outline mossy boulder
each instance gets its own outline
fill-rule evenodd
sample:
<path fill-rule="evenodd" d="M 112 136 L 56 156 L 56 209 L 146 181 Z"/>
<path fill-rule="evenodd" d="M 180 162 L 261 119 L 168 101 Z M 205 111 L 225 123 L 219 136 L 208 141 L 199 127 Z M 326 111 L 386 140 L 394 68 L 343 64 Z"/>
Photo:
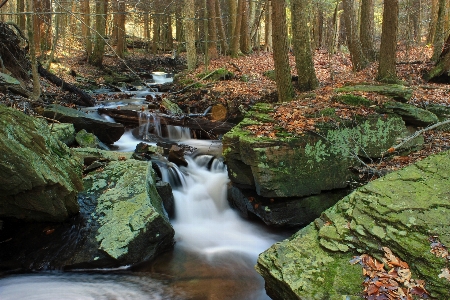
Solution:
<path fill-rule="evenodd" d="M 357 85 L 350 85 L 335 89 L 335 93 L 342 93 L 363 92 L 367 92 L 376 93 L 387 96 L 391 97 L 395 100 L 401 102 L 408 102 L 411 98 L 413 93 L 413 89 L 399 84 L 382 84 L 378 85 L 366 84 L 361 84 Z"/>
<path fill-rule="evenodd" d="M 104 150 L 109 150 L 109 147 L 107 146 L 98 139 L 94 134 L 90 133 L 89 134 L 86 130 L 82 129 L 76 134 L 75 139 L 79 146 L 83 148 L 98 148 Z"/>
<path fill-rule="evenodd" d="M 269 105 L 256 105 L 246 118 L 223 137 L 223 152 L 231 181 L 239 187 L 253 189 L 262 197 L 300 197 L 320 193 L 321 191 L 345 188 L 353 175 L 348 167 L 358 165 L 357 156 L 372 158 L 380 157 L 382 153 L 395 144 L 398 138 L 403 138 L 409 135 L 408 131 L 402 119 L 394 115 L 382 115 L 374 114 L 367 117 L 356 119 L 352 122 L 342 120 L 339 127 L 327 123 L 317 124 L 317 133 L 308 132 L 301 136 L 280 135 L 275 138 L 257 137 L 245 128 L 249 125 L 270 122 L 271 118 L 268 113 L 271 109 Z"/>
<path fill-rule="evenodd" d="M 108 122 L 103 119 L 94 116 L 78 110 L 58 105 L 51 105 L 45 108 L 42 115 L 51 119 L 55 119 L 60 122 L 73 124 L 77 132 L 83 129 L 97 136 L 100 141 L 107 144 L 112 144 L 121 138 L 125 130 L 123 125 L 118 123 Z"/>
<path fill-rule="evenodd" d="M 393 102 L 389 102 L 384 104 L 382 110 L 387 112 L 394 113 L 402 117 L 406 124 L 423 127 L 439 122 L 438 118 L 435 114 L 428 110 L 423 109 L 406 103 Z"/>
<path fill-rule="evenodd" d="M 0 243 L 0 270 L 22 269 L 27 270 L 87 268 L 107 268 L 132 265 L 153 259 L 159 254 L 172 248 L 174 232 L 162 206 L 162 201 L 157 191 L 154 172 L 151 163 L 130 159 L 125 161 L 115 161 L 108 164 L 101 170 L 89 173 L 83 180 L 85 189 L 78 196 L 80 207 L 80 213 L 63 223 L 16 223 L 6 220 L 0 234 L 0 240 L 9 240 L 9 243 Z M 166 193 L 168 197 L 172 194 L 169 189 Z"/>
<path fill-rule="evenodd" d="M 447 106 L 435 104 L 431 104 L 426 107 L 427 110 L 431 112 L 437 116 L 440 122 L 450 119 L 450 106 Z M 436 130 L 449 131 L 450 131 L 450 125 L 448 124 L 437 128 Z"/>
<path fill-rule="evenodd" d="M 372 106 L 373 102 L 366 98 L 361 96 L 350 94 L 343 94 L 339 95 L 333 96 L 332 100 L 338 102 L 352 106 L 362 106 L 367 107 Z"/>
<path fill-rule="evenodd" d="M 379 258 L 383 256 L 382 247 L 389 247 L 395 255 L 409 264 L 413 278 L 426 280 L 426 288 L 435 299 L 450 299 L 450 281 L 439 276 L 448 265 L 445 258 L 437 257 L 430 252 L 430 237 L 435 236 L 445 245 L 450 244 L 450 195 L 448 189 L 450 185 L 450 152 L 448 151 L 427 158 L 402 170 L 391 173 L 356 190 L 323 213 L 321 217 L 286 240 L 275 244 L 259 256 L 256 268 L 266 281 L 266 292 L 274 299 L 360 299 L 362 293 L 364 279 L 361 265 L 353 265 L 349 262 L 354 255 L 367 254 Z"/>
<path fill-rule="evenodd" d="M 47 123 L 41 119 L 30 117 L 19 111 L 0 105 L 0 217 L 10 217 L 24 220 L 37 221 L 62 221 L 75 214 L 80 210 L 76 198 L 78 191 L 82 189 L 81 165 L 72 155 L 68 147 L 54 137 L 50 131 Z"/>
<path fill-rule="evenodd" d="M 66 123 L 54 123 L 49 125 L 49 127 L 53 135 L 59 140 L 68 146 L 71 146 L 75 141 L 75 129 L 73 125 L 74 124 Z"/>

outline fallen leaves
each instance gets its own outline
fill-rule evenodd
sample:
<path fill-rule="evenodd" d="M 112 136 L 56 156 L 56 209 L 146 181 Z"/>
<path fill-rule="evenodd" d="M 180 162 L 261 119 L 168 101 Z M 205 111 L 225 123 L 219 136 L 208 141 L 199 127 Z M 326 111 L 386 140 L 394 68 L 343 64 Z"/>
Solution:
<path fill-rule="evenodd" d="M 354 257 L 350 262 L 352 264 L 360 263 L 363 267 L 363 275 L 366 277 L 363 283 L 364 287 L 364 298 L 371 300 L 389 300 L 400 299 L 404 300 L 421 299 L 429 299 L 429 294 L 425 288 L 425 282 L 421 280 L 412 279 L 412 275 L 410 270 L 408 264 L 397 257 L 393 253 L 388 247 L 382 247 L 384 254 L 383 263 L 366 254 Z M 418 297 L 413 298 L 414 295 Z"/>
<path fill-rule="evenodd" d="M 447 265 L 450 261 L 450 254 L 446 246 L 440 242 L 438 236 L 433 236 L 429 238 L 431 250 L 429 251 L 432 253 L 437 257 L 439 257 L 443 258 L 447 261 Z M 441 269 L 441 273 L 437 276 L 440 278 L 444 278 L 450 281 L 450 271 L 448 267 Z"/>

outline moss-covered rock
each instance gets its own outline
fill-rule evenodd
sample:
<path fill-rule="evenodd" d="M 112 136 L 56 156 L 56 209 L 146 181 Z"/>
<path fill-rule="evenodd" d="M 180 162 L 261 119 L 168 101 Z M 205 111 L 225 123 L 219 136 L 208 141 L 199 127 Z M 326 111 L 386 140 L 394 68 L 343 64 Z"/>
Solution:
<path fill-rule="evenodd" d="M 41 119 L 32 118 L 16 110 L 0 105 L 0 217 L 13 217 L 18 219 L 38 221 L 63 221 L 80 210 L 76 198 L 78 191 L 82 189 L 81 173 L 81 165 L 72 155 L 68 147 L 53 136 L 46 122 Z"/>
<path fill-rule="evenodd" d="M 356 95 L 350 94 L 343 94 L 339 95 L 333 96 L 332 100 L 338 102 L 352 106 L 363 106 L 368 107 L 372 105 L 373 103 L 368 99 L 364 97 Z"/>
<path fill-rule="evenodd" d="M 86 130 L 82 129 L 76 134 L 75 139 L 79 146 L 83 148 L 98 148 L 104 150 L 109 150 L 109 147 L 107 146 L 98 139 L 94 134 L 90 133 L 89 134 Z"/>
<path fill-rule="evenodd" d="M 363 84 L 359 85 L 346 86 L 336 89 L 335 88 L 335 92 L 340 93 L 349 93 L 357 91 L 364 92 L 372 92 L 391 97 L 395 100 L 401 102 L 407 102 L 412 96 L 413 92 L 412 88 L 408 87 L 398 84 L 385 84 L 379 85 Z"/>
<path fill-rule="evenodd" d="M 62 223 L 16 223 L 6 220 L 0 234 L 0 240 L 10 239 L 8 243 L 0 243 L 0 270 L 21 269 L 26 270 L 116 267 L 135 264 L 152 259 L 162 252 L 172 248 L 174 232 L 162 207 L 162 201 L 157 192 L 157 186 L 154 181 L 154 172 L 150 162 L 131 160 L 111 162 L 101 170 L 90 173 L 84 179 L 85 190 L 79 194 L 80 213 Z M 170 198 L 172 192 L 168 189 L 165 195 Z"/>
<path fill-rule="evenodd" d="M 119 261 L 123 264 L 133 264 L 153 257 L 173 243 L 173 230 L 164 211 L 161 199 L 155 187 L 154 174 L 151 163 L 131 160 L 120 162 L 111 162 L 103 171 L 91 173 L 84 178 L 85 191 L 80 196 L 88 198 L 93 197 L 97 199 L 95 211 L 91 214 L 93 218 L 99 225 L 95 235 L 99 250 L 103 250 L 109 256 Z"/>
<path fill-rule="evenodd" d="M 353 175 L 349 170 L 350 166 L 358 164 L 356 156 L 360 156 L 372 158 L 380 157 L 384 151 L 396 143 L 397 139 L 405 137 L 409 134 L 402 119 L 397 116 L 384 116 L 376 114 L 350 122 L 342 120 L 339 127 L 328 124 L 316 124 L 319 130 L 315 133 L 306 133 L 302 136 L 291 137 L 287 136 L 282 136 L 273 139 L 255 136 L 245 128 L 249 125 L 269 122 L 272 118 L 267 114 L 270 109 L 268 104 L 255 106 L 242 122 L 225 135 L 223 139 L 223 152 L 228 168 L 229 175 L 232 182 L 242 187 L 255 189 L 259 195 L 266 197 L 300 197 L 319 193 L 324 190 L 329 190 L 346 187 Z"/>
<path fill-rule="evenodd" d="M 66 123 L 54 123 L 49 125 L 49 127 L 53 135 L 59 140 L 68 146 L 72 145 L 75 141 L 75 129 L 73 125 L 74 124 Z"/>
<path fill-rule="evenodd" d="M 408 104 L 404 103 L 394 102 L 389 102 L 383 105 L 383 111 L 386 111 L 394 113 L 402 117 L 403 120 L 408 124 L 424 127 L 438 122 L 439 120 L 435 114 L 428 110 L 422 109 L 413 105 Z"/>
<path fill-rule="evenodd" d="M 426 109 L 434 114 L 438 117 L 439 121 L 442 121 L 450 119 L 450 106 L 447 106 L 435 104 L 431 104 L 426 107 Z M 448 131 L 450 131 L 450 124 L 448 124 L 437 128 L 437 130 Z"/>
<path fill-rule="evenodd" d="M 266 290 L 273 299 L 344 299 L 361 296 L 363 279 L 361 266 L 350 264 L 351 257 L 365 253 L 378 258 L 383 255 L 381 247 L 389 247 L 395 255 L 409 264 L 413 277 L 427 281 L 426 289 L 437 299 L 450 299 L 450 283 L 447 279 L 438 277 L 447 265 L 446 259 L 431 254 L 429 236 L 437 236 L 444 245 L 450 244 L 450 195 L 448 191 L 450 184 L 450 152 L 448 151 L 430 157 L 397 172 L 391 173 L 360 188 L 323 213 L 321 217 L 285 241 L 276 244 L 260 255 L 256 269 L 266 279 Z"/>

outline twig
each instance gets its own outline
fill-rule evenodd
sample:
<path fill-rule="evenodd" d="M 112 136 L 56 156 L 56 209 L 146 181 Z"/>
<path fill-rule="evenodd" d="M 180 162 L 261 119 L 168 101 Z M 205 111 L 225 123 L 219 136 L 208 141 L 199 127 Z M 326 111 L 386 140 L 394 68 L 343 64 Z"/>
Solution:
<path fill-rule="evenodd" d="M 406 138 L 399 144 L 390 148 L 387 150 L 382 154 L 383 156 L 387 154 L 391 153 L 395 151 L 401 147 L 408 142 L 412 140 L 420 135 L 425 132 L 436 128 L 446 124 L 450 124 L 450 119 L 446 119 L 448 120 L 442 121 L 437 123 L 417 131 L 413 134 L 410 136 Z"/>
<path fill-rule="evenodd" d="M 38 118 L 42 118 L 46 120 L 50 121 L 54 123 L 58 123 L 61 124 L 61 122 L 55 119 L 50 118 L 39 115 L 35 116 Z"/>
<path fill-rule="evenodd" d="M 1 4 L 0 2 L 0 8 L 1 8 L 9 1 L 7 0 L 3 0 Z"/>

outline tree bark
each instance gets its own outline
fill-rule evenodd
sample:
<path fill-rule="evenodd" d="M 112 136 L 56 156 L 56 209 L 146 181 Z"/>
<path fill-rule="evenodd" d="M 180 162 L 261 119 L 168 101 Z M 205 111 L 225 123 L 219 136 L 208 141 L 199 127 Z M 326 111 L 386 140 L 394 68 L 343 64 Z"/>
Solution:
<path fill-rule="evenodd" d="M 218 57 L 217 44 L 217 38 L 216 17 L 216 11 L 215 0 L 207 0 L 207 5 L 208 27 L 208 47 L 207 45 L 209 59 L 217 59 Z"/>
<path fill-rule="evenodd" d="M 424 77 L 425 80 L 429 81 L 444 74 L 445 73 L 449 74 L 448 76 L 450 77 L 450 34 L 444 44 L 444 45 L 442 53 L 441 52 L 439 60 L 437 63 Z"/>
<path fill-rule="evenodd" d="M 377 80 L 387 82 L 397 82 L 396 67 L 396 51 L 399 7 L 398 0 L 385 0 L 384 4 L 383 13 L 382 34 L 381 39 L 379 63 L 377 78 Z"/>
<path fill-rule="evenodd" d="M 437 62 L 441 53 L 444 43 L 445 35 L 444 30 L 444 26 L 446 14 L 446 4 L 447 0 L 439 0 L 439 5 L 437 21 L 436 30 L 434 35 L 433 46 L 433 55 L 431 60 L 435 62 Z"/>
<path fill-rule="evenodd" d="M 374 0 L 362 0 L 361 5 L 360 30 L 360 40 L 362 49 L 365 56 L 371 62 L 375 61 L 375 57 L 376 57 L 375 53 L 374 40 Z"/>
<path fill-rule="evenodd" d="M 81 15 L 82 25 L 82 35 L 84 40 L 87 57 L 88 61 L 92 51 L 91 30 L 90 26 L 91 21 L 90 16 L 90 7 L 89 0 L 82 0 L 81 3 L 81 9 L 82 17 Z"/>
<path fill-rule="evenodd" d="M 272 36 L 272 11 L 272 7 L 271 0 L 267 0 L 266 5 L 265 24 L 265 37 L 264 35 L 265 40 L 265 44 L 264 51 L 269 52 L 273 51 Z"/>
<path fill-rule="evenodd" d="M 308 24 L 311 8 L 311 4 L 310 0 L 291 0 L 292 24 L 293 46 L 298 77 L 298 88 L 302 91 L 307 91 L 312 90 L 318 87 L 319 83 L 316 76 L 314 67 L 313 56 L 311 49 L 310 34 L 310 29 Z"/>
<path fill-rule="evenodd" d="M 357 24 L 355 18 L 354 4 L 354 0 L 343 0 L 344 15 L 344 19 L 347 38 L 347 43 L 351 57 L 353 68 L 354 71 L 358 71 L 363 69 L 367 67 L 368 63 L 363 53 L 360 41 L 358 37 Z"/>
<path fill-rule="evenodd" d="M 96 32 L 94 43 L 94 48 L 92 54 L 89 58 L 89 63 L 94 66 L 101 67 L 103 62 L 103 58 L 105 49 L 105 42 L 104 38 L 106 34 L 106 27 L 107 9 L 108 1 L 106 0 L 104 1 L 96 1 L 96 18 L 95 16 L 96 22 L 95 26 Z"/>
<path fill-rule="evenodd" d="M 273 56 L 275 68 L 275 73 L 278 96 L 278 102 L 284 102 L 292 100 L 294 93 L 288 55 L 289 50 L 286 19 L 286 0 L 278 0 L 272 2 L 273 46 Z"/>
<path fill-rule="evenodd" d="M 240 46 L 240 37 L 241 31 L 242 19 L 243 5 L 245 0 L 239 0 L 238 3 L 236 15 L 236 23 L 234 27 L 234 32 L 232 37 L 231 56 L 236 58 L 239 54 Z"/>
<path fill-rule="evenodd" d="M 224 26 L 222 19 L 222 11 L 221 9 L 219 0 L 215 0 L 216 21 L 216 26 L 218 31 L 218 35 L 220 40 L 221 52 L 225 56 L 228 52 L 228 44 Z"/>
<path fill-rule="evenodd" d="M 197 63 L 197 59 L 195 43 L 195 20 L 194 22 L 195 14 L 195 0 L 184 0 L 184 26 L 186 35 L 185 37 L 186 41 L 187 61 L 188 66 L 188 70 L 195 70 Z"/>
<path fill-rule="evenodd" d="M 242 53 L 247 54 L 251 52 L 250 32 L 249 21 L 249 5 L 248 0 L 239 0 L 243 2 L 242 5 L 243 5 L 242 10 L 241 30 L 240 39 L 240 49 Z"/>
<path fill-rule="evenodd" d="M 438 1 L 440 0 L 431 0 L 431 8 L 429 25 L 428 27 L 427 44 L 431 44 L 433 42 L 436 29 L 438 14 L 438 9 L 439 11 L 438 5 Z"/>
<path fill-rule="evenodd" d="M 117 27 L 117 37 L 116 54 L 121 58 L 123 58 L 126 50 L 126 33 L 125 29 L 126 17 L 126 12 L 125 1 L 120 0 L 117 5 L 118 5 L 117 9 L 117 13 L 116 17 L 117 21 L 116 25 Z"/>
<path fill-rule="evenodd" d="M 26 26 L 25 15 L 23 14 L 19 14 L 18 13 L 16 22 L 21 31 L 25 32 Z M 16 10 L 19 12 L 24 12 L 25 10 L 25 0 L 17 0 Z"/>
<path fill-rule="evenodd" d="M 35 20 L 36 16 L 34 13 L 27 16 L 27 23 L 29 46 L 29 51 L 32 70 L 33 88 L 33 92 L 31 96 L 31 100 L 36 101 L 40 98 L 40 94 L 41 92 L 38 72 L 37 69 L 36 51 L 34 42 L 34 32 L 33 27 L 36 23 Z M 34 5 L 33 0 L 27 0 L 27 11 L 32 12 L 34 11 Z"/>

